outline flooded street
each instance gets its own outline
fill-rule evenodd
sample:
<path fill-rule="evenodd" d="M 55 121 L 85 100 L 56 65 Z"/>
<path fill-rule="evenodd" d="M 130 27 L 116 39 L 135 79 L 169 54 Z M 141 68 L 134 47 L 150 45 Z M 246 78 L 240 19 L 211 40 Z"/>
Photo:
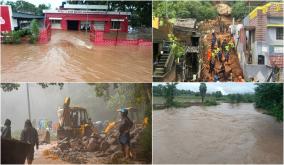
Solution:
<path fill-rule="evenodd" d="M 67 82 L 80 82 L 84 81 L 93 82 L 152 82 L 152 47 L 146 46 L 94 46 L 89 40 L 89 33 L 74 31 L 52 31 L 51 41 L 47 44 L 38 44 L 34 45 L 30 44 L 8 45 L 1 44 L 1 64 L 2 82 Z"/>
<path fill-rule="evenodd" d="M 268 163 L 272 164 L 276 163 L 283 164 L 283 123 L 276 122 L 274 118 L 256 111 L 253 104 L 247 103 L 234 104 L 222 103 L 217 106 L 195 106 L 179 109 L 153 111 L 153 163 L 165 163 L 169 164 L 178 163 L 191 163 L 196 164 L 200 163 L 204 164 L 215 163 L 226 164 L 224 163 L 239 164 L 250 163 L 254 164 L 259 163 Z"/>

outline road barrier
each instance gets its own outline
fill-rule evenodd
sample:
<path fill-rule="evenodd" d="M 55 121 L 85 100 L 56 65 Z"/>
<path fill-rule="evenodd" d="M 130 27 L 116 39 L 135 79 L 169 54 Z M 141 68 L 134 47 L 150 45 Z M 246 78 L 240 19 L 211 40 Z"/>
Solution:
<path fill-rule="evenodd" d="M 38 39 L 39 43 L 43 44 L 48 43 L 49 40 L 50 42 L 51 36 L 51 24 L 48 24 L 47 26 L 40 30 L 39 37 Z"/>
<path fill-rule="evenodd" d="M 152 42 L 151 41 L 147 41 L 142 39 L 104 39 L 104 32 L 96 31 L 97 32 L 92 32 L 90 33 L 90 37 L 91 43 L 92 41 L 94 45 L 126 45 L 146 46 L 152 46 Z"/>

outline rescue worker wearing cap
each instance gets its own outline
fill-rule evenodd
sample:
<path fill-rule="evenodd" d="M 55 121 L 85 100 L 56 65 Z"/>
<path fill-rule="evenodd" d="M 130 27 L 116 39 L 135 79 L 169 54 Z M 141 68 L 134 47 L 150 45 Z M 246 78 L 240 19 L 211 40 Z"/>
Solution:
<path fill-rule="evenodd" d="M 121 116 L 121 121 L 119 127 L 119 144 L 120 142 L 122 149 L 123 154 L 124 152 L 125 159 L 131 158 L 132 156 L 130 145 L 130 129 L 132 128 L 133 124 L 133 123 L 128 117 L 128 110 L 123 108 L 121 110 L 120 108 Z"/>

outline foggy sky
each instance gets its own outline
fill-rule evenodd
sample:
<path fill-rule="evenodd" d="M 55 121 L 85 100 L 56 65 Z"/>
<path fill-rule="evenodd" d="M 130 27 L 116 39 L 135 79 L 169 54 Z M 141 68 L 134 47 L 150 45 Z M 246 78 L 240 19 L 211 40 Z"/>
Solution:
<path fill-rule="evenodd" d="M 64 98 L 69 97 L 71 98 L 71 102 L 70 106 L 80 106 L 87 109 L 89 115 L 92 119 L 92 121 L 105 120 L 113 120 L 117 113 L 113 110 L 108 110 L 106 103 L 103 98 L 96 97 L 94 87 L 87 84 L 74 83 L 64 84 L 63 90 L 60 90 L 59 86 L 51 86 L 44 89 L 37 84 L 29 84 L 30 94 L 31 118 L 36 120 L 43 119 L 48 119 L 54 122 L 58 122 L 57 114 L 56 112 L 58 108 L 63 106 Z M 27 100 L 26 83 L 22 84 L 18 90 L 14 90 L 10 92 L 3 92 L 1 88 L 1 125 L 3 125 L 6 118 L 9 118 L 12 122 L 12 131 L 18 130 L 23 128 L 25 120 L 28 119 L 28 109 Z"/>

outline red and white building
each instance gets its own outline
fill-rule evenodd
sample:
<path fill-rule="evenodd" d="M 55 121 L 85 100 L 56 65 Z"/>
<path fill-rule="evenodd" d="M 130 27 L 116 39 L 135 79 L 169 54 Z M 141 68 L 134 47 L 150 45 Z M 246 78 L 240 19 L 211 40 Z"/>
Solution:
<path fill-rule="evenodd" d="M 107 5 L 95 5 L 73 4 L 63 4 L 59 9 L 53 10 L 42 10 L 45 15 L 45 24 L 51 23 L 51 29 L 74 30 L 91 30 L 107 32 L 115 31 L 122 32 L 128 32 L 128 18 L 132 13 L 128 12 L 108 11 Z"/>
<path fill-rule="evenodd" d="M 5 5 L 0 5 L 0 13 L 1 11 L 0 20 L 0 32 L 11 32 L 9 31 L 13 30 L 12 21 L 12 11 L 11 6 Z"/>

